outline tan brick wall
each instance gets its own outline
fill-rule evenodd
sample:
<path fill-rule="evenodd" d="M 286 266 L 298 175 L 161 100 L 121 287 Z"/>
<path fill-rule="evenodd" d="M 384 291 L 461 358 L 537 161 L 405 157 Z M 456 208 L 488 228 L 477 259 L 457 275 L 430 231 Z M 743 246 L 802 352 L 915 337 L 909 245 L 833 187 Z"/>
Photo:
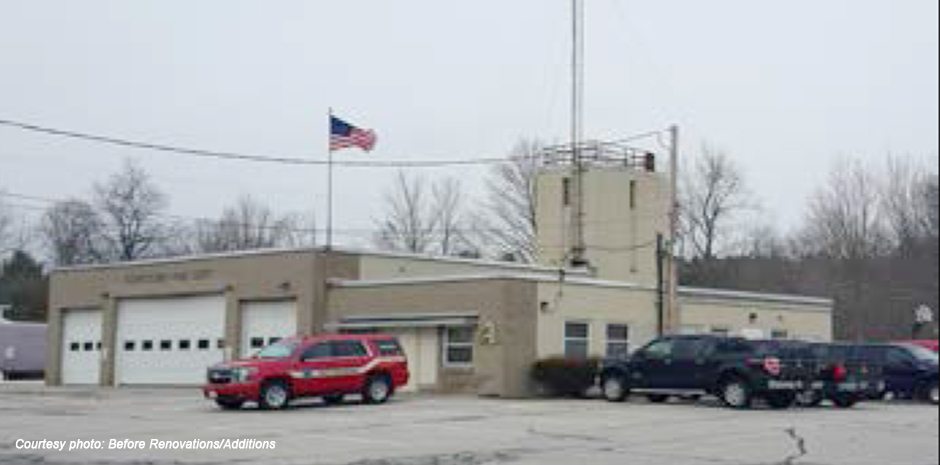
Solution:
<path fill-rule="evenodd" d="M 326 260 L 316 260 L 317 252 L 311 250 L 259 253 L 149 262 L 53 271 L 50 281 L 50 301 L 46 379 L 49 384 L 60 384 L 61 333 L 62 311 L 69 308 L 99 308 L 103 310 L 102 347 L 104 354 L 101 373 L 103 384 L 113 384 L 113 356 L 115 344 L 117 303 L 121 298 L 142 297 L 161 297 L 206 294 L 224 294 L 226 298 L 226 336 L 232 354 L 239 353 L 240 312 L 239 303 L 244 300 L 297 299 L 298 333 L 309 334 L 321 330 L 324 317 L 326 302 L 322 284 L 326 276 L 352 278 L 358 275 L 358 261 L 352 257 L 336 256 Z"/>
<path fill-rule="evenodd" d="M 497 340 L 495 345 L 484 345 L 478 337 L 474 350 L 474 367 L 471 375 L 464 370 L 441 369 L 441 388 L 468 385 L 467 377 L 472 376 L 471 388 L 480 395 L 494 395 L 508 397 L 522 397 L 529 393 L 529 370 L 536 357 L 536 284 L 528 281 L 495 279 L 458 282 L 446 282 L 384 285 L 364 287 L 335 288 L 330 291 L 329 319 L 337 322 L 347 316 L 370 316 L 421 314 L 479 314 L 479 322 L 492 322 L 496 324 Z"/>

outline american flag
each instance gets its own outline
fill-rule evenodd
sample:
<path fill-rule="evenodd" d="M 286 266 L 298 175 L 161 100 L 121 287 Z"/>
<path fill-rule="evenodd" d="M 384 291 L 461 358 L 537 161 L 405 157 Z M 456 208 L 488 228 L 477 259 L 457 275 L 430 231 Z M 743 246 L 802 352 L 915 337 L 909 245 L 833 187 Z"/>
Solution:
<path fill-rule="evenodd" d="M 367 152 L 371 151 L 374 147 L 377 139 L 374 131 L 370 130 L 361 129 L 337 117 L 331 115 L 330 120 L 331 127 L 330 132 L 330 150 L 335 151 L 344 149 L 357 147 Z"/>

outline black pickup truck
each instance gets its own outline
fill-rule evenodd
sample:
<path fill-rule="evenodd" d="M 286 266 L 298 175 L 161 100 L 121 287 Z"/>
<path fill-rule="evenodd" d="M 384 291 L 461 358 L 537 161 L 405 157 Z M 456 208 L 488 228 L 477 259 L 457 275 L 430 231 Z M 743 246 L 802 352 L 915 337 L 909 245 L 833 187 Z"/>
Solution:
<path fill-rule="evenodd" d="M 817 406 L 827 399 L 838 407 L 849 408 L 861 401 L 880 398 L 886 387 L 882 364 L 863 357 L 862 346 L 845 343 L 815 343 L 806 345 L 819 362 L 819 373 L 811 388 L 798 396 L 798 403 L 803 406 L 812 407 Z"/>
<path fill-rule="evenodd" d="M 793 350 L 777 341 L 753 341 L 740 338 L 698 335 L 694 336 L 670 336 L 657 339 L 637 351 L 627 359 L 605 361 L 600 379 L 605 399 L 614 402 L 622 401 L 632 393 L 643 393 L 653 402 L 664 402 L 671 397 L 696 398 L 708 394 L 717 396 L 727 406 L 739 409 L 749 408 L 755 399 L 764 399 L 772 408 L 783 409 L 793 406 L 798 394 L 811 387 L 819 370 L 816 360 L 801 350 Z"/>

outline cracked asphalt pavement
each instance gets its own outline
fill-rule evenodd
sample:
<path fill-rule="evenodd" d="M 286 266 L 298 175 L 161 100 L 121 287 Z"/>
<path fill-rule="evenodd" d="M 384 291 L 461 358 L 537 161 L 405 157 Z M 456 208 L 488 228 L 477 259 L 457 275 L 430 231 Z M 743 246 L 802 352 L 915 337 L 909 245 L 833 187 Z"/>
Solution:
<path fill-rule="evenodd" d="M 851 410 L 819 409 L 731 411 L 710 402 L 653 405 L 639 400 L 615 405 L 597 400 L 503 400 L 453 396 L 400 397 L 383 406 L 366 406 L 354 401 L 338 407 L 324 407 L 314 401 L 284 412 L 242 411 L 225 413 L 204 400 L 196 389 L 68 389 L 16 383 L 0 385 L 0 464 L 36 464 L 165 465 L 243 463 L 352 465 L 569 465 L 578 463 L 648 465 L 938 465 L 938 408 L 925 405 L 900 403 L 868 403 Z M 276 442 L 275 450 L 200 451 L 182 450 L 93 450 L 66 452 L 16 449 L 16 440 L 126 439 L 207 440 L 248 438 Z"/>

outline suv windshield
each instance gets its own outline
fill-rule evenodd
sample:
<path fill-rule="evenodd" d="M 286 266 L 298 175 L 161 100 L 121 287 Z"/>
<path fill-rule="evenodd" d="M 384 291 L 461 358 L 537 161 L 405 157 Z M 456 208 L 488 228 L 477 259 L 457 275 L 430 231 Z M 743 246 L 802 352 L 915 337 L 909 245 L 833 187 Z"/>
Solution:
<path fill-rule="evenodd" d="M 257 358 L 271 359 L 276 358 L 285 358 L 290 356 L 293 352 L 297 345 L 297 343 L 293 341 L 281 341 L 263 348 L 254 355 Z"/>

